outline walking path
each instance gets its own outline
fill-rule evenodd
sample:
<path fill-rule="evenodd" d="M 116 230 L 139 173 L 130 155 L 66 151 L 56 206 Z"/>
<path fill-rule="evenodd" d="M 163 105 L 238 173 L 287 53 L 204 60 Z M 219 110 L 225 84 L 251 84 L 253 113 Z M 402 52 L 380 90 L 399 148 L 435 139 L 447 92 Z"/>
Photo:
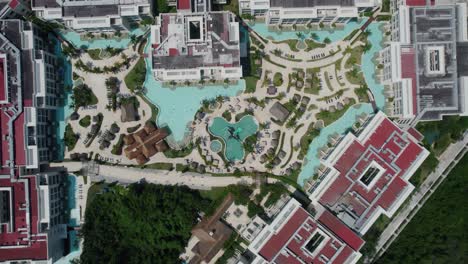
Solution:
<path fill-rule="evenodd" d="M 463 139 L 450 145 L 439 158 L 439 163 L 434 172 L 430 174 L 420 187 L 410 199 L 408 204 L 404 207 L 400 213 L 394 217 L 394 218 L 385 229 L 380 236 L 375 249 L 376 254 L 370 258 L 366 259 L 364 263 L 370 263 L 375 259 L 380 257 L 389 248 L 392 243 L 433 193 L 448 175 L 467 151 L 468 137 L 468 132 L 465 132 Z"/>
<path fill-rule="evenodd" d="M 235 177 L 231 176 L 221 177 L 210 176 L 205 174 L 201 174 L 189 172 L 182 173 L 174 170 L 173 171 L 133 168 L 128 168 L 120 166 L 98 165 L 100 167 L 97 170 L 99 174 L 98 176 L 89 176 L 93 182 L 98 182 L 103 180 L 109 182 L 118 182 L 124 184 L 134 183 L 144 179 L 148 182 L 157 184 L 168 185 L 185 185 L 193 189 L 210 189 L 214 187 L 222 187 L 234 184 L 254 184 L 254 179 L 249 176 Z M 70 171 L 77 171 L 82 168 L 82 162 L 64 162 L 62 163 L 54 163 L 50 166 L 62 166 L 66 168 Z M 273 183 L 276 179 L 271 179 Z"/>

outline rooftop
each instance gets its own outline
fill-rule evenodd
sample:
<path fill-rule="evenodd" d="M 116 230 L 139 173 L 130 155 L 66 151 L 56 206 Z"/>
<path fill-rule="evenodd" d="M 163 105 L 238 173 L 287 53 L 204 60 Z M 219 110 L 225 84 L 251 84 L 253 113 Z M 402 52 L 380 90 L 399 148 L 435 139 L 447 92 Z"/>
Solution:
<path fill-rule="evenodd" d="M 270 0 L 270 6 L 273 7 L 294 8 L 308 7 L 323 6 L 354 6 L 355 2 L 354 0 Z"/>
<path fill-rule="evenodd" d="M 420 146 L 415 138 L 400 129 L 382 113 L 378 112 L 367 124 L 357 137 L 351 133 L 347 134 L 325 158 L 323 162 L 329 169 L 321 176 L 313 189 L 311 197 L 334 212 L 349 226 L 363 234 L 373 223 L 382 212 L 390 217 L 414 188 L 408 181 L 411 176 L 428 155 L 427 150 Z"/>
<path fill-rule="evenodd" d="M 448 114 L 459 113 L 462 107 L 460 100 L 461 94 L 458 79 L 460 73 L 466 74 L 466 70 L 459 72 L 456 58 L 458 46 L 457 41 L 458 24 L 457 19 L 457 6 L 418 6 L 413 2 L 413 6 L 410 10 L 410 20 L 409 24 L 412 43 L 410 47 L 411 52 L 402 52 L 402 63 L 403 73 L 413 80 L 413 87 L 417 96 L 414 106 L 416 114 L 423 112 L 421 120 L 439 119 L 441 115 Z M 467 68 L 461 64 L 462 70 Z"/>
<path fill-rule="evenodd" d="M 28 176 L 19 180 L 13 179 L 7 178 L 0 178 L 0 187 L 4 189 L 9 189 L 12 198 L 9 202 L 9 206 L 12 210 L 14 217 L 9 231 L 7 225 L 2 225 L 0 235 L 0 261 L 16 260 L 23 259 L 44 260 L 48 258 L 47 247 L 47 240 L 45 235 L 39 233 L 38 189 L 35 176 Z"/>
<path fill-rule="evenodd" d="M 344 263 L 348 261 L 357 260 L 360 256 L 358 251 L 364 243 L 362 239 L 337 219 L 331 213 L 324 211 L 319 216 L 317 221 L 306 211 L 304 210 L 296 200 L 291 199 L 272 223 L 258 235 L 256 240 L 252 243 L 254 252 L 257 244 L 261 246 L 257 253 L 269 263 L 285 264 L 306 263 Z"/>
<path fill-rule="evenodd" d="M 240 67 L 239 28 L 237 23 L 233 14 L 229 12 L 211 12 L 209 13 L 201 13 L 185 14 L 181 13 L 173 14 L 161 14 L 159 18 L 159 23 L 156 27 L 157 33 L 153 45 L 153 68 L 174 69 L 187 69 L 201 67 L 210 67 L 214 66 L 231 67 Z"/>

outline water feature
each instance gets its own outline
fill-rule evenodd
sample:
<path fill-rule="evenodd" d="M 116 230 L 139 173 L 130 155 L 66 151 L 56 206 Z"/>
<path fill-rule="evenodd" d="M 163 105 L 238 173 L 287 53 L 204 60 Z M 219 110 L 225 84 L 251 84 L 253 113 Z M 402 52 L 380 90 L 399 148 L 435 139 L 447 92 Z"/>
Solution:
<path fill-rule="evenodd" d="M 222 143 L 218 140 L 213 140 L 210 145 L 211 152 L 212 151 L 216 153 L 220 152 L 222 148 Z"/>
<path fill-rule="evenodd" d="M 152 73 L 151 64 L 151 57 L 149 56 L 145 59 L 147 68 L 146 79 L 144 85 L 147 88 L 146 97 L 159 108 L 159 113 L 156 121 L 159 126 L 168 126 L 172 132 L 169 138 L 172 142 L 178 143 L 182 143 L 190 132 L 187 126 L 193 121 L 194 116 L 201 106 L 203 101 L 214 99 L 218 96 L 235 96 L 243 92 L 245 88 L 245 80 L 238 81 L 237 84 L 225 87 L 224 85 L 208 85 L 204 88 L 200 88 L 195 86 L 187 87 L 167 88 L 163 88 L 161 82 L 156 81 Z M 151 54 L 149 42 L 145 48 L 145 54 Z"/>
<path fill-rule="evenodd" d="M 71 95 L 72 97 L 72 92 L 71 88 L 73 87 L 72 72 L 72 66 L 70 61 L 68 57 L 64 56 L 62 52 L 60 41 L 56 40 L 55 54 L 62 63 L 62 66 L 59 70 L 60 79 L 62 79 L 64 83 L 63 97 L 63 101 L 61 106 L 57 109 L 56 114 L 56 120 L 58 123 L 56 134 L 57 136 L 57 160 L 63 160 L 64 156 L 65 149 L 64 140 L 64 135 L 67 118 L 70 116 L 73 111 L 70 107 L 72 102 Z"/>
<path fill-rule="evenodd" d="M 281 41 L 289 39 L 298 39 L 297 33 L 302 32 L 306 36 L 310 36 L 311 33 L 315 33 L 317 37 L 315 40 L 318 42 L 323 42 L 325 38 L 329 39 L 333 42 L 344 39 L 348 35 L 354 30 L 364 25 L 367 20 L 367 18 L 356 21 L 350 21 L 349 23 L 345 24 L 343 28 L 331 30 L 325 30 L 327 29 L 319 30 L 314 30 L 280 31 L 270 31 L 267 24 L 258 22 L 249 26 L 260 35 L 265 38 L 271 38 L 276 41 Z"/>
<path fill-rule="evenodd" d="M 339 119 L 330 125 L 322 129 L 319 136 L 314 139 L 309 146 L 308 152 L 306 156 L 304 164 L 298 178 L 298 184 L 303 186 L 305 181 L 312 177 L 315 171 L 320 166 L 320 161 L 318 157 L 319 149 L 328 143 L 328 137 L 334 134 L 344 134 L 355 123 L 358 116 L 362 114 L 372 114 L 374 110 L 371 104 L 361 104 L 349 108 L 345 114 Z M 378 109 L 383 109 L 385 104 L 384 90 L 384 86 L 378 83 L 375 77 L 377 68 L 373 60 L 374 57 L 382 48 L 381 44 L 383 36 L 381 31 L 379 28 L 382 23 L 371 23 L 368 28 L 371 33 L 368 39 L 373 48 L 362 55 L 362 63 L 361 67 L 364 75 L 365 80 L 374 96 L 376 105 Z"/>
<path fill-rule="evenodd" d="M 384 109 L 385 103 L 384 89 L 384 85 L 378 83 L 376 76 L 376 71 L 377 67 L 373 59 L 382 49 L 382 45 L 383 35 L 379 25 L 383 24 L 378 22 L 373 22 L 368 26 L 367 30 L 369 30 L 371 34 L 368 37 L 368 42 L 372 45 L 371 49 L 367 52 L 363 54 L 361 67 L 366 82 L 374 97 L 376 105 L 380 110 Z"/>
<path fill-rule="evenodd" d="M 209 127 L 209 132 L 213 135 L 220 138 L 224 141 L 226 147 L 225 152 L 225 156 L 229 161 L 240 160 L 244 159 L 244 152 L 243 141 L 248 137 L 254 134 L 258 130 L 258 125 L 253 116 L 247 115 L 242 118 L 237 122 L 233 124 L 227 122 L 224 118 L 220 117 L 214 118 L 212 123 Z"/>
<path fill-rule="evenodd" d="M 330 125 L 320 130 L 320 135 L 313 140 L 309 146 L 307 154 L 305 158 L 306 161 L 299 175 L 298 180 L 298 184 L 303 185 L 305 181 L 312 177 L 315 171 L 315 169 L 319 167 L 320 161 L 318 157 L 319 149 L 323 147 L 328 141 L 329 136 L 336 134 L 344 134 L 356 121 L 358 116 L 365 114 L 369 114 L 373 112 L 372 105 L 367 103 L 353 106 L 348 109 L 342 117 Z"/>
<path fill-rule="evenodd" d="M 104 39 L 82 40 L 80 34 L 74 31 L 65 31 L 63 32 L 59 32 L 59 35 L 71 43 L 78 48 L 93 49 L 97 49 L 99 48 L 103 49 L 109 46 L 113 48 L 126 48 L 130 43 L 130 37 L 123 38 L 119 39 L 115 38 Z M 146 29 L 144 28 L 137 28 L 130 30 L 128 36 L 132 35 L 139 36 L 144 34 Z"/>

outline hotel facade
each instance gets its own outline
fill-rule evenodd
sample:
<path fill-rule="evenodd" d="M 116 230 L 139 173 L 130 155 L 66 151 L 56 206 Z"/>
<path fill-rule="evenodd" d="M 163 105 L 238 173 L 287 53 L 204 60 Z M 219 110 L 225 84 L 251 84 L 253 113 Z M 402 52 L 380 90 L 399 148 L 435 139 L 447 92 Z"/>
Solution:
<path fill-rule="evenodd" d="M 375 0 L 239 0 L 239 12 L 242 16 L 246 14 L 258 17 L 265 17 L 265 22 L 269 25 L 291 25 L 295 24 L 299 25 L 316 24 L 343 24 L 349 22 L 351 19 L 359 17 L 362 12 L 371 11 L 379 5 L 381 1 Z"/>
<path fill-rule="evenodd" d="M 50 21 L 57 21 L 64 24 L 67 28 L 72 29 L 78 32 L 93 31 L 101 32 L 104 31 L 127 31 L 134 27 L 136 23 L 147 17 L 152 15 L 152 1 L 148 0 L 83 0 L 79 1 L 67 0 L 32 0 L 32 10 L 37 17 Z"/>
<path fill-rule="evenodd" d="M 388 107 L 390 115 L 397 118 L 401 126 L 409 126 L 416 121 L 420 120 L 424 121 L 439 120 L 445 115 L 468 115 L 468 64 L 462 58 L 468 54 L 468 37 L 467 6 L 466 2 L 458 1 L 399 0 L 390 2 L 393 12 L 391 23 L 391 44 L 381 51 L 381 62 L 383 66 L 382 82 L 389 88 L 392 100 Z"/>

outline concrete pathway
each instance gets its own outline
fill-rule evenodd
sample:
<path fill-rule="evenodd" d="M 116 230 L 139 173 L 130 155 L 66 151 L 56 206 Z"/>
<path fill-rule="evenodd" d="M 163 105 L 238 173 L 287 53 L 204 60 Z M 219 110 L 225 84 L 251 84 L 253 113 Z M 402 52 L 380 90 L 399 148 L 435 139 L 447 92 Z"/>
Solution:
<path fill-rule="evenodd" d="M 235 177 L 231 176 L 221 177 L 217 177 L 204 174 L 193 173 L 189 172 L 183 173 L 175 171 L 158 170 L 150 169 L 130 168 L 119 166 L 99 165 L 99 176 L 88 176 L 92 182 L 98 182 L 103 180 L 107 182 L 114 182 L 116 181 L 123 184 L 128 184 L 137 182 L 143 179 L 151 183 L 167 185 L 186 185 L 193 189 L 210 189 L 214 187 L 224 187 L 233 184 L 254 184 L 254 179 L 249 176 Z M 61 166 L 65 167 L 70 171 L 76 171 L 82 168 L 82 162 L 64 162 L 51 164 L 51 166 Z M 276 181 L 271 178 L 272 183 Z"/>

